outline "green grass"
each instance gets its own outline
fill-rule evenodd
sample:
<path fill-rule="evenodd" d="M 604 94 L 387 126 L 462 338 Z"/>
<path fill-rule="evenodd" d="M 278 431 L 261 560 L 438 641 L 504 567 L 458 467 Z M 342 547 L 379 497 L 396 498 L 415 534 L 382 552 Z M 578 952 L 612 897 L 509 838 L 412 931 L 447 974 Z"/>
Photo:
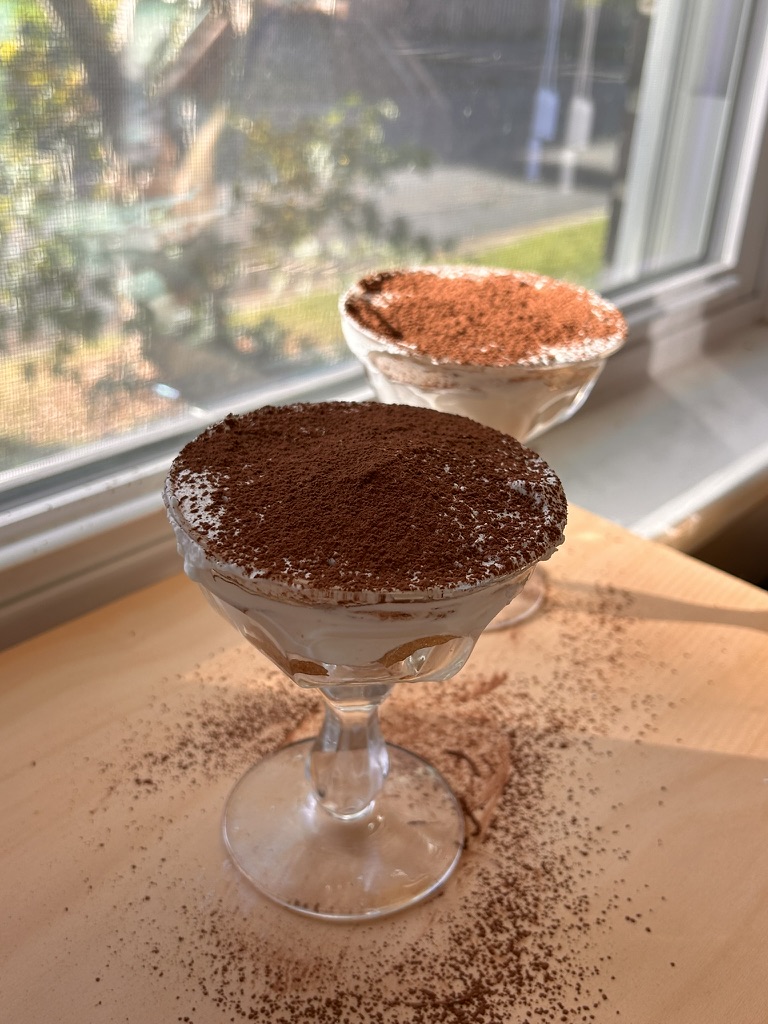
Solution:
<path fill-rule="evenodd" d="M 608 217 L 599 217 L 519 236 L 507 242 L 479 249 L 467 248 L 456 262 L 535 272 L 593 287 L 602 268 Z M 332 346 L 340 338 L 337 311 L 339 292 L 317 292 L 303 298 L 294 298 L 286 304 L 254 309 L 241 308 L 233 317 L 234 326 L 247 327 L 271 317 L 290 334 L 310 337 L 321 346 Z"/>
<path fill-rule="evenodd" d="M 593 219 L 545 230 L 480 250 L 469 251 L 464 258 L 465 263 L 531 271 L 593 287 L 603 266 L 605 242 L 609 218 L 601 216 Z"/>
<path fill-rule="evenodd" d="M 335 291 L 314 293 L 305 297 L 293 298 L 285 304 L 253 308 L 241 307 L 231 315 L 232 326 L 244 328 L 253 326 L 269 318 L 277 322 L 279 326 L 291 335 L 311 337 L 321 348 L 332 344 L 339 339 L 338 312 L 339 293 Z"/>

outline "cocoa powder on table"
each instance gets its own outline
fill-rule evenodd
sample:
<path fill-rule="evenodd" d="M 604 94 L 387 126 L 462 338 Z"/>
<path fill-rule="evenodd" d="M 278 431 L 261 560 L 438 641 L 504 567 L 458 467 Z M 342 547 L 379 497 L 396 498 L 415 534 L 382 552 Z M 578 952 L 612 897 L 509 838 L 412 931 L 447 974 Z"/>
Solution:
<path fill-rule="evenodd" d="M 347 295 L 343 309 L 359 326 L 400 348 L 444 364 L 492 366 L 526 365 L 543 366 L 604 358 L 624 341 L 628 329 L 620 311 L 593 291 L 577 285 L 533 273 L 496 271 L 486 268 L 444 268 L 385 271 L 362 279 Z"/>
<path fill-rule="evenodd" d="M 295 924 L 294 917 L 231 880 L 215 840 L 227 787 L 253 762 L 308 728 L 319 710 L 314 697 L 252 659 L 254 652 L 237 647 L 213 653 L 191 673 L 152 684 L 147 705 L 113 722 L 101 767 L 106 786 L 102 800 L 68 826 L 82 837 L 83 906 L 67 908 L 62 952 L 77 962 L 83 956 L 82 928 L 102 937 L 94 946 L 92 999 L 104 1024 L 126 1020 L 125 984 L 178 1009 L 163 1018 L 188 1024 L 368 1022 L 372 1024 L 594 1024 L 623 1019 L 621 991 L 633 979 L 633 957 L 611 957 L 618 939 L 637 959 L 654 957 L 671 972 L 684 956 L 677 933 L 655 923 L 675 899 L 659 887 L 664 874 L 627 870 L 627 862 L 647 851 L 647 835 L 634 826 L 646 811 L 622 806 L 624 780 L 632 780 L 657 745 L 645 745 L 670 703 L 663 681 L 674 666 L 648 642 L 647 623 L 632 592 L 604 584 L 581 584 L 569 577 L 551 580 L 546 672 L 520 657 L 520 645 L 540 647 L 544 634 L 493 634 L 481 663 L 472 662 L 450 682 L 397 687 L 383 710 L 386 738 L 420 754 L 444 772 L 467 814 L 468 848 L 450 888 L 450 911 L 443 895 L 409 913 L 366 925 Z M 99 919 L 91 898 L 95 868 L 109 897 Z M 638 689 L 638 664 L 645 679 L 659 679 L 658 690 Z M 86 747 L 85 771 L 93 770 L 93 749 Z M 669 797 L 665 783 L 655 792 L 660 804 Z M 126 877 L 125 843 L 130 848 L 130 877 Z M 192 839 L 207 830 L 214 840 Z"/>
<path fill-rule="evenodd" d="M 394 592 L 471 586 L 518 571 L 550 555 L 562 540 L 567 511 L 565 496 L 557 476 L 539 456 L 509 436 L 463 417 L 408 406 L 331 402 L 265 408 L 240 416 L 230 415 L 186 446 L 172 465 L 166 497 L 173 515 L 204 549 L 207 558 L 238 568 L 243 574 L 310 590 Z"/>

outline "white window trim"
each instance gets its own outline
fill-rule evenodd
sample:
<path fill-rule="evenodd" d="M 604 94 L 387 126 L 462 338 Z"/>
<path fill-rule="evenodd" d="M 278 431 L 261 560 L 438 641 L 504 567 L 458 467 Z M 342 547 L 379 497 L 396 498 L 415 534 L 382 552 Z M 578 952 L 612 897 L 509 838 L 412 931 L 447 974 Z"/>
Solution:
<path fill-rule="evenodd" d="M 162 453 L 137 459 L 124 469 L 103 474 L 85 483 L 75 481 L 50 493 L 34 494 L 0 515 L 0 649 L 10 646 L 117 597 L 179 571 L 180 565 L 169 530 L 161 496 L 168 468 L 181 443 L 199 431 L 201 424 L 197 420 L 186 435 L 178 431 L 160 441 Z M 371 396 L 360 365 L 352 361 L 303 381 L 292 381 L 210 411 L 210 420 L 251 407 L 294 400 L 315 401 L 332 398 L 356 401 Z"/>

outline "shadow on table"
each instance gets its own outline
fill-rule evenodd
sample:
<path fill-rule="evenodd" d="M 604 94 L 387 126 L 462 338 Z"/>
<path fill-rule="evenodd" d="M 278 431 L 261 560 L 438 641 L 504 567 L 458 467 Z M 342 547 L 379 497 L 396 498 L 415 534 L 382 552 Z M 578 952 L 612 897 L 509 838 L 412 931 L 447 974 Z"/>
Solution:
<path fill-rule="evenodd" d="M 569 595 L 578 596 L 580 608 L 607 616 L 631 619 L 711 623 L 752 629 L 768 633 L 768 609 L 762 610 L 741 609 L 692 603 L 623 587 L 608 587 L 573 581 L 558 581 L 557 592 L 552 594 L 553 603 L 569 604 Z"/>

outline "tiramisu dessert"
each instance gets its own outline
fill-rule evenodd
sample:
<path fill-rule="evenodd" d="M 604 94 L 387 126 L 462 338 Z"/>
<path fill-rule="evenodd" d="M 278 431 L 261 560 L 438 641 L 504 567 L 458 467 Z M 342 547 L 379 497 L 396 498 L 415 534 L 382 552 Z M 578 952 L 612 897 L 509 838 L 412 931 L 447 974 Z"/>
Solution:
<path fill-rule="evenodd" d="M 187 571 L 242 632 L 299 683 L 325 685 L 350 678 L 409 678 L 418 673 L 410 654 L 420 651 L 418 675 L 442 663 L 456 671 L 485 625 L 518 591 L 536 562 L 549 558 L 562 539 L 567 508 L 560 482 L 544 461 L 512 438 L 464 418 L 406 406 L 372 403 L 324 403 L 268 408 L 222 420 L 185 447 L 172 465 L 164 496 Z"/>
<path fill-rule="evenodd" d="M 199 584 L 216 608 L 297 684 L 318 687 L 326 713 L 318 737 L 281 748 L 248 771 L 232 790 L 224 815 L 224 840 L 237 866 L 266 896 L 305 914 L 335 920 L 362 920 L 403 909 L 433 893 L 455 869 L 463 844 L 465 817 L 442 776 L 415 754 L 384 743 L 376 711 L 396 681 L 448 678 L 464 664 L 481 632 L 496 613 L 522 589 L 535 564 L 550 557 L 563 540 L 567 504 L 558 478 L 541 458 L 509 436 L 468 419 L 421 408 L 377 403 L 319 403 L 264 408 L 242 416 L 229 415 L 186 446 L 172 465 L 163 495 L 188 575 Z"/>
<path fill-rule="evenodd" d="M 568 417 L 584 402 L 608 358 L 624 343 L 627 327 L 620 310 L 589 289 L 533 273 L 484 268 L 444 266 L 382 271 L 360 280 L 342 296 L 340 307 L 343 332 L 349 347 L 362 363 L 380 401 L 412 404 L 465 415 L 526 441 Z"/>

